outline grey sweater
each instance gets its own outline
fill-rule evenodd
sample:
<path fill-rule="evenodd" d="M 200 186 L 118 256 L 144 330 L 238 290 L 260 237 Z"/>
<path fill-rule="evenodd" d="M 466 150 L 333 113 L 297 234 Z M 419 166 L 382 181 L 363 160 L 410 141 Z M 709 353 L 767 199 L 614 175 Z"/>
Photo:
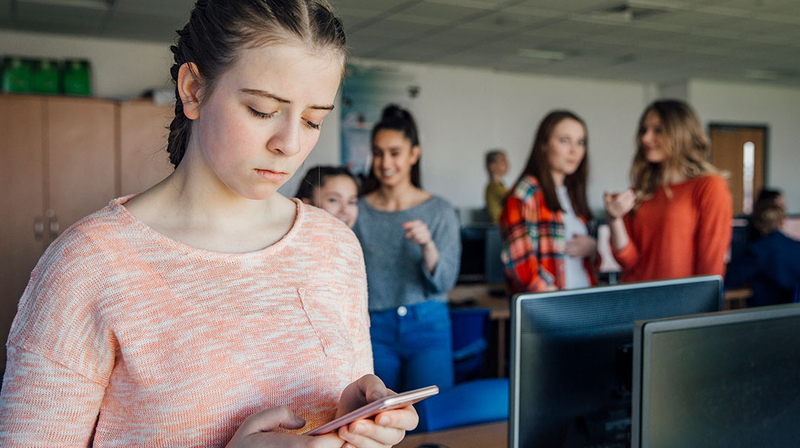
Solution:
<path fill-rule="evenodd" d="M 411 305 L 430 300 L 446 301 L 448 291 L 455 285 L 459 271 L 461 248 L 459 220 L 453 207 L 444 199 L 434 196 L 421 204 L 405 210 L 394 212 L 379 211 L 368 204 L 364 198 L 359 199 L 359 213 L 357 221 L 353 229 L 363 248 L 366 267 L 370 311 L 379 311 L 398 307 L 402 305 Z M 420 219 L 427 225 L 440 255 L 439 260 L 432 274 L 427 269 L 422 254 L 422 248 L 412 241 L 404 238 L 403 222 Z"/>

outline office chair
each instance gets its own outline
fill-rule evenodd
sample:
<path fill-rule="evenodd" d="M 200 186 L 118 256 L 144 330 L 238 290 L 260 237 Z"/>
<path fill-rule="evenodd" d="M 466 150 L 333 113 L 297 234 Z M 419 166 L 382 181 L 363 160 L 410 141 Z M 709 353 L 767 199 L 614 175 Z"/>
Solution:
<path fill-rule="evenodd" d="M 509 382 L 507 378 L 482 379 L 458 384 L 450 388 L 440 390 L 439 394 L 417 403 L 415 407 L 419 415 L 419 424 L 415 432 L 428 432 L 498 421 L 507 420 L 509 411 Z"/>
<path fill-rule="evenodd" d="M 454 374 L 456 384 L 470 380 L 482 378 L 484 373 L 484 364 L 485 352 L 488 346 L 487 334 L 489 326 L 490 309 L 485 308 L 459 308 L 449 310 L 452 324 L 452 331 Z"/>

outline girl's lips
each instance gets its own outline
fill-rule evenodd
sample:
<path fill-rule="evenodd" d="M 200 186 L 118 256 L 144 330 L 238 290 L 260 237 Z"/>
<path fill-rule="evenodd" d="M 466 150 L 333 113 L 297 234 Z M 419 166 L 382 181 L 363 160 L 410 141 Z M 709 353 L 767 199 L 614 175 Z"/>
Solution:
<path fill-rule="evenodd" d="M 287 173 L 278 172 L 270 171 L 271 170 L 256 169 L 257 174 L 262 178 L 269 181 L 278 182 L 282 181 L 287 175 Z"/>

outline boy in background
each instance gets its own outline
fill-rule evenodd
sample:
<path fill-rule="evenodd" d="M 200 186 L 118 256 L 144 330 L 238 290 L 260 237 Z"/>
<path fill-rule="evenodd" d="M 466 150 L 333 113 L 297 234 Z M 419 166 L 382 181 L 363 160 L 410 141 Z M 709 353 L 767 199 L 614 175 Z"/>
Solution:
<path fill-rule="evenodd" d="M 507 190 L 502 181 L 509 168 L 507 158 L 504 151 L 495 149 L 491 150 L 486 153 L 486 168 L 488 172 L 490 180 L 485 189 L 485 203 L 489 221 L 496 224 L 504 206 L 503 202 L 507 193 Z"/>

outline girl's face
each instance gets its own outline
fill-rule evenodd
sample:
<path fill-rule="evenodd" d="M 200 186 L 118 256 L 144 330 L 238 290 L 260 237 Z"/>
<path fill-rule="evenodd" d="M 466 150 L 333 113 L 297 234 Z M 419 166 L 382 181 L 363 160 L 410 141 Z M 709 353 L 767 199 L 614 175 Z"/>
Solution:
<path fill-rule="evenodd" d="M 311 53 L 304 45 L 272 44 L 260 47 L 240 50 L 232 66 L 222 74 L 210 95 L 204 98 L 202 86 L 195 88 L 200 104 L 184 101 L 184 109 L 188 118 L 193 119 L 191 139 L 187 154 L 193 150 L 201 161 L 200 171 L 211 182 L 232 193 L 248 199 L 259 200 L 269 197 L 294 174 L 318 141 L 322 119 L 332 110 L 342 71 L 342 56 L 331 51 Z"/>
<path fill-rule="evenodd" d="M 419 161 L 420 150 L 419 146 L 412 146 L 411 141 L 400 131 L 384 129 L 377 132 L 372 143 L 372 169 L 378 181 L 383 185 L 394 186 L 409 182 L 411 178 L 411 168 Z"/>
<path fill-rule="evenodd" d="M 645 117 L 644 121 L 640 130 L 640 146 L 644 152 L 644 156 L 647 161 L 651 163 L 662 163 L 667 159 L 666 144 L 666 137 L 659 115 L 654 111 L 650 111 Z"/>
<path fill-rule="evenodd" d="M 565 118 L 558 123 L 554 128 L 547 145 L 548 156 L 551 172 L 555 175 L 566 176 L 574 173 L 584 158 L 586 151 L 586 133 L 582 123 L 570 118 Z"/>
<path fill-rule="evenodd" d="M 357 219 L 358 213 L 358 204 L 357 185 L 349 176 L 332 176 L 325 179 L 322 186 L 316 189 L 313 200 L 313 205 L 323 209 L 339 219 L 352 228 Z"/>

